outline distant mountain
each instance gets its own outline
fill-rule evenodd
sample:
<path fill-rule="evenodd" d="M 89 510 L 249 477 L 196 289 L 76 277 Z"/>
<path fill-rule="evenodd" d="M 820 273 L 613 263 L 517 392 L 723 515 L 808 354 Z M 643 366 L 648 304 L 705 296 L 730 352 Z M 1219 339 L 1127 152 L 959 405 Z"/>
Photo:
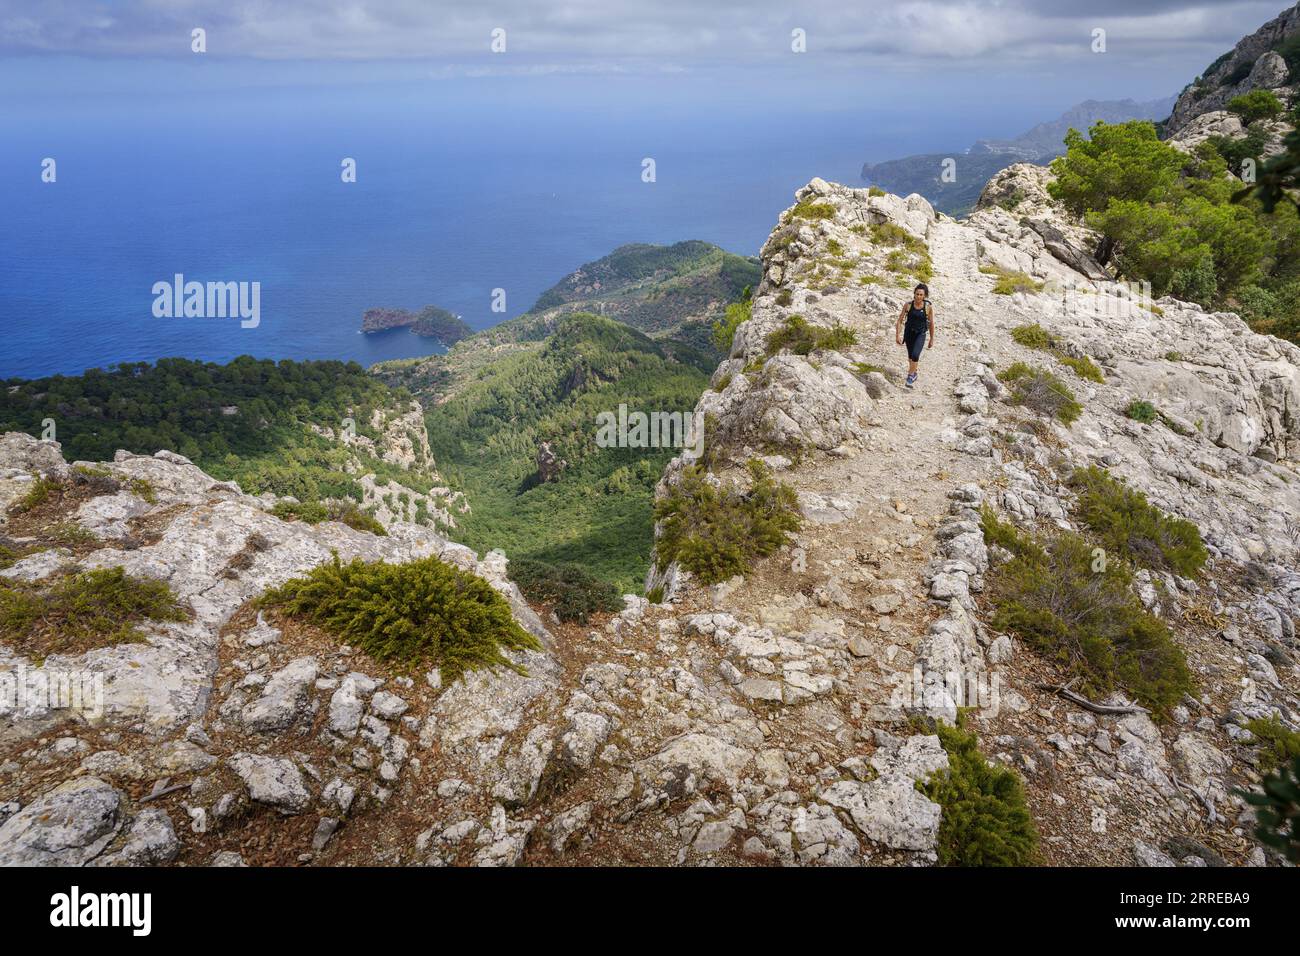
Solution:
<path fill-rule="evenodd" d="M 963 154 L 940 153 L 916 155 L 875 164 L 864 164 L 861 175 L 867 183 L 900 195 L 916 192 L 928 199 L 937 209 L 954 216 L 963 216 L 973 208 L 983 187 L 992 176 L 1016 162 L 1045 163 L 1063 153 L 1063 138 L 1071 127 L 1084 132 L 1095 122 L 1119 123 L 1134 119 L 1161 120 L 1168 116 L 1175 101 L 1173 96 L 1141 103 L 1132 100 L 1108 101 L 1089 100 L 1072 107 L 1055 120 L 1039 124 L 1017 138 L 1009 140 L 978 140 Z M 943 182 L 942 177 L 947 159 L 955 160 L 955 182 Z"/>

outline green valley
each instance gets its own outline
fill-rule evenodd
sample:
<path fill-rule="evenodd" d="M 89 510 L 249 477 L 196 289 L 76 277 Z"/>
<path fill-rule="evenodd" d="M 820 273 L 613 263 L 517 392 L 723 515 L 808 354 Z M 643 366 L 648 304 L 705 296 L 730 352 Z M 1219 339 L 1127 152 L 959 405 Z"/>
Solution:
<path fill-rule="evenodd" d="M 455 537 L 479 551 L 501 547 L 509 557 L 553 564 L 580 563 L 588 572 L 625 590 L 639 592 L 648 564 L 653 524 L 651 503 L 654 486 L 675 448 L 597 448 L 596 415 L 624 404 L 635 410 L 685 413 L 693 409 L 719 359 L 711 328 L 761 275 L 757 263 L 697 240 L 667 246 L 627 245 L 594 262 L 583 265 L 543 294 L 526 314 L 458 342 L 446 355 L 380 364 L 372 370 L 385 383 L 410 390 L 424 405 L 433 456 L 452 487 L 465 493 L 471 511 L 457 517 Z M 540 481 L 537 454 L 542 441 L 565 466 L 552 481 Z"/>

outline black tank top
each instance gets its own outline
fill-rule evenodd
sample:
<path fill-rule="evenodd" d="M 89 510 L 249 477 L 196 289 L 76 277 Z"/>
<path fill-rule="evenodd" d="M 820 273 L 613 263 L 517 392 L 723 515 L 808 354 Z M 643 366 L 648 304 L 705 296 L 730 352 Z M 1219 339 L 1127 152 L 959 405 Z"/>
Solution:
<path fill-rule="evenodd" d="M 919 331 L 928 328 L 928 320 L 927 309 L 929 304 L 927 299 L 925 304 L 922 308 L 917 309 L 914 304 L 910 305 L 907 316 L 906 329 L 913 331 Z"/>

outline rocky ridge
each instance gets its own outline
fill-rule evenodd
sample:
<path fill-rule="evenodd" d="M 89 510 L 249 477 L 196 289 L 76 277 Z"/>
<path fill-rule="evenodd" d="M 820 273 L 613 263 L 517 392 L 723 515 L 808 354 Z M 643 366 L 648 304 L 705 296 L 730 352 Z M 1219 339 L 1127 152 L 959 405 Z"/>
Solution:
<path fill-rule="evenodd" d="M 1221 112 L 1229 100 L 1256 89 L 1271 89 L 1289 103 L 1295 94 L 1289 88 L 1289 68 L 1285 60 L 1276 51 L 1280 44 L 1300 33 L 1300 3 L 1284 11 L 1251 34 L 1245 37 L 1207 69 L 1205 73 L 1181 93 L 1166 124 L 1167 131 L 1175 141 L 1200 118 L 1208 114 Z"/>
<path fill-rule="evenodd" d="M 739 481 L 743 462 L 760 456 L 797 490 L 805 524 L 792 543 L 742 577 L 705 588 L 671 565 L 651 578 L 667 603 L 629 597 L 625 611 L 583 627 L 542 622 L 511 586 L 503 554 L 476 555 L 399 519 L 384 539 L 344 527 L 281 522 L 235 487 L 218 484 L 176 455 L 122 456 L 105 468 L 152 482 L 155 504 L 122 492 L 87 499 L 74 515 L 101 543 L 78 554 L 31 554 L 0 573 L 34 581 L 68 561 L 162 578 L 195 610 L 194 621 L 155 626 L 146 639 L 42 666 L 102 671 L 107 678 L 104 715 L 9 713 L 0 748 L 0 862 L 255 864 L 259 863 L 923 865 L 934 862 L 942 809 L 914 786 L 948 765 L 942 745 L 909 718 L 952 717 L 964 703 L 989 757 L 1021 772 L 1048 863 L 1188 865 L 1271 862 L 1249 837 L 1250 814 L 1231 791 L 1258 776 L 1245 720 L 1270 713 L 1296 727 L 1300 678 L 1297 673 L 1300 351 L 1227 315 L 1166 299 L 1142 310 L 1125 287 L 1086 273 L 1086 234 L 1037 199 L 1018 216 L 991 202 L 961 223 L 936 214 L 921 197 L 881 196 L 816 180 L 803 188 L 766 245 L 752 312 L 699 404 L 715 480 Z M 987 504 L 1024 527 L 1071 527 L 1069 466 L 1102 463 L 1164 509 L 1198 523 L 1213 557 L 1203 580 L 1141 576 L 1142 598 L 1174 628 L 1200 684 L 1163 725 L 1143 713 L 1096 715 L 1050 692 L 1051 667 L 985 623 L 984 580 L 994 556 L 980 531 L 978 508 Z M 437 555 L 481 575 L 509 597 L 520 621 L 544 639 L 546 651 L 521 658 L 529 673 L 474 673 L 460 683 L 388 670 L 310 628 L 256 614 L 251 598 L 330 555 L 374 560 Z M 1053 366 L 1055 358 L 1017 345 L 1009 329 L 1041 322 L 1071 355 L 1090 356 L 1106 373 L 1102 385 L 1070 379 L 1085 409 L 1073 427 L 1030 425 L 993 373 L 1018 359 Z M 892 323 L 914 280 L 891 267 L 893 247 L 871 227 L 887 225 L 927 244 L 939 335 L 915 390 L 901 389 Z M 50 444 L 11 434 L 0 443 L 0 501 L 13 502 L 37 475 L 68 468 Z M 797 313 L 818 328 L 851 328 L 858 341 L 844 350 L 767 356 L 767 337 Z M 1022 271 L 1050 287 L 1002 296 L 982 269 Z M 1123 414 L 1132 398 L 1152 398 L 1175 425 L 1135 423 Z M 1038 197 L 1043 175 L 1011 173 L 999 187 Z M 227 576 L 256 533 L 267 544 Z M 950 674 L 978 690 L 978 700 L 954 691 Z M 810 202 L 830 212 L 812 220 L 795 214 Z M 35 666 L 8 653 L 8 668 Z"/>

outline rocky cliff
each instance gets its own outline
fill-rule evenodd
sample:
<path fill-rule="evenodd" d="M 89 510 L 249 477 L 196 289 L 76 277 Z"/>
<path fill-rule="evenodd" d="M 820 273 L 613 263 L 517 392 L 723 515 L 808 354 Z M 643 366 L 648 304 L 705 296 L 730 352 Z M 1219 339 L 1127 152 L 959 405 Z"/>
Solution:
<path fill-rule="evenodd" d="M 1297 53 L 1286 44 L 1300 33 L 1300 3 L 1286 10 L 1243 39 L 1206 69 L 1205 73 L 1181 93 L 1166 124 L 1169 134 L 1176 136 L 1205 114 L 1220 111 L 1233 98 L 1256 89 L 1279 90 L 1294 84 L 1287 56 L 1294 58 Z"/>
<path fill-rule="evenodd" d="M 1273 864 L 1250 836 L 1251 813 L 1232 791 L 1260 777 L 1248 721 L 1270 715 L 1295 730 L 1298 711 L 1300 349 L 1250 330 L 1236 317 L 1165 299 L 1150 304 L 1088 267 L 1086 232 L 1052 212 L 1040 173 L 1024 167 L 998 186 L 1026 204 L 1014 214 L 992 200 L 963 223 L 935 214 L 923 198 L 877 195 L 815 180 L 799 192 L 765 246 L 752 312 L 701 401 L 710 481 L 740 486 L 745 462 L 759 457 L 798 494 L 802 530 L 744 575 L 707 588 L 672 563 L 647 582 L 661 604 L 629 596 L 625 611 L 583 627 L 541 621 L 510 585 L 504 555 L 477 556 L 423 529 L 396 522 L 385 539 L 332 524 L 283 523 L 256 501 L 169 454 L 103 463 L 123 487 L 107 495 L 81 489 L 41 527 L 15 515 L 7 532 L 22 556 L 0 575 L 36 582 L 65 566 L 113 567 L 168 581 L 194 617 L 150 628 L 145 641 L 43 660 L 41 668 L 106 674 L 103 714 L 10 712 L 0 753 L 0 861 L 258 863 L 915 865 L 937 862 L 944 805 L 917 787 L 949 768 L 951 758 L 925 718 L 954 719 L 962 705 L 990 760 L 1021 775 L 1046 864 Z M 1080 705 L 1053 663 L 992 624 L 986 585 L 1009 555 L 984 538 L 982 508 L 1029 534 L 1079 527 L 1073 470 L 1104 467 L 1163 511 L 1196 524 L 1209 556 L 1197 578 L 1140 570 L 1134 592 L 1184 652 L 1196 687 L 1159 718 L 1120 690 Z M 476 672 L 460 683 L 393 671 L 310 630 L 261 619 L 249 600 L 334 551 L 371 560 L 438 555 L 488 579 L 546 648 L 523 659 L 528 674 Z M 928 272 L 939 332 L 914 390 L 902 389 L 892 323 L 920 270 Z M 1052 368 L 1081 406 L 1072 425 L 1032 416 L 997 374 L 1019 362 Z M 0 444 L 1 492 L 13 502 L 44 472 L 67 474 L 51 446 L 12 434 Z M 798 316 L 815 329 L 851 331 L 835 349 L 773 349 L 773 337 Z M 95 535 L 61 551 L 32 545 L 70 522 Z M 1032 323 L 1050 334 L 1051 352 L 1024 345 L 1011 331 Z M 661 481 L 661 496 L 680 479 L 686 463 L 676 459 Z M 1143 423 L 1127 413 L 1136 400 L 1162 413 Z M 129 490 L 137 477 L 156 489 L 151 503 Z M 6 651 L 9 669 L 39 665 Z M 1074 374 L 1087 357 L 1101 381 Z"/>

